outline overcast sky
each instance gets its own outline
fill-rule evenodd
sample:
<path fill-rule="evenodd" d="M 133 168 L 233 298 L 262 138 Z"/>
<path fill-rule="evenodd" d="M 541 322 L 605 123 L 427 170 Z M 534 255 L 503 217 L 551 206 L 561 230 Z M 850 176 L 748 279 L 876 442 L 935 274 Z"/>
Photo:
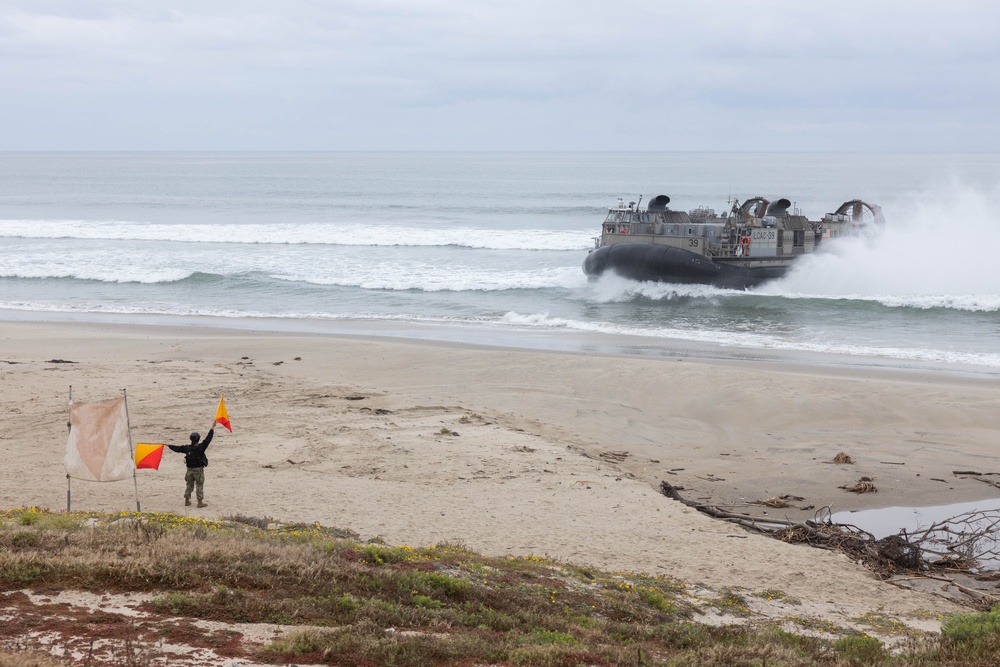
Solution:
<path fill-rule="evenodd" d="M 425 150 L 1000 151 L 1000 0 L 835 0 L 410 0 L 280 1 L 0 0 L 0 150 Z"/>

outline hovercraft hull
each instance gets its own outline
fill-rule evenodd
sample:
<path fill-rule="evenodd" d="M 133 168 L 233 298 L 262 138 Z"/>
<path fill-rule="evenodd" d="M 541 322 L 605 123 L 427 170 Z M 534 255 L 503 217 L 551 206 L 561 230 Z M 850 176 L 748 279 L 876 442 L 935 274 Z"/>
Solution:
<path fill-rule="evenodd" d="M 589 277 L 596 278 L 609 271 L 631 280 L 664 282 L 686 284 L 703 284 L 732 289 L 746 289 L 783 276 L 788 270 L 790 262 L 744 259 L 729 261 L 713 260 L 675 246 L 643 243 L 620 243 L 600 247 L 591 252 L 585 259 L 583 269 Z"/>

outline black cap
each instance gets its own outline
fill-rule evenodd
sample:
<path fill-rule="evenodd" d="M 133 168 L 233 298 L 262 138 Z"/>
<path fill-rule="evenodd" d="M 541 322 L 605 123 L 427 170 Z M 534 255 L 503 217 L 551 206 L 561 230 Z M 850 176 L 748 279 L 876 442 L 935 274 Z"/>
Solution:
<path fill-rule="evenodd" d="M 196 432 L 192 432 L 190 435 L 190 438 L 192 442 L 198 442 L 200 439 L 200 434 Z"/>

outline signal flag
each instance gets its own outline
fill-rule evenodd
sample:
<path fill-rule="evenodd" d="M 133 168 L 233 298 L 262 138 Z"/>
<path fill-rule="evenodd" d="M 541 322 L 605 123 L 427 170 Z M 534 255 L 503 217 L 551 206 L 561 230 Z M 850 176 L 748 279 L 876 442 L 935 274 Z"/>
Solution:
<path fill-rule="evenodd" d="M 144 468 L 158 470 L 161 460 L 164 448 L 164 444 L 159 444 L 137 443 L 135 451 L 135 465 L 137 469 Z"/>
<path fill-rule="evenodd" d="M 217 411 L 215 418 L 215 422 L 220 424 L 232 432 L 232 428 L 226 408 L 224 400 L 224 396 L 222 396 Z"/>

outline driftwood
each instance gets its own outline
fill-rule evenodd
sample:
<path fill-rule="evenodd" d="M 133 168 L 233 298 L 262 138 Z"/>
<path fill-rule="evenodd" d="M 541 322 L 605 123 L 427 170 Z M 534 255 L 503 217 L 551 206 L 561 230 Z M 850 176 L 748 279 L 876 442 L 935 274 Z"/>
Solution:
<path fill-rule="evenodd" d="M 684 489 L 662 480 L 659 488 L 664 495 L 711 517 L 737 524 L 748 530 L 768 535 L 785 542 L 809 545 L 843 553 L 861 562 L 881 578 L 910 574 L 926 577 L 946 569 L 955 570 L 971 575 L 1000 566 L 1000 511 L 975 511 L 964 513 L 917 531 L 903 531 L 880 539 L 855 525 L 832 523 L 832 511 L 828 506 L 817 510 L 812 520 L 797 521 L 739 513 L 685 499 L 679 492 Z M 984 592 L 965 587 L 947 577 L 950 583 L 982 604 L 995 598 Z M 941 579 L 941 574 L 931 577 Z"/>
<path fill-rule="evenodd" d="M 868 477 L 862 477 L 856 482 L 848 487 L 847 485 L 839 487 L 840 488 L 852 492 L 860 494 L 863 493 L 877 493 L 878 491 L 873 482 L 872 478 Z"/>
<path fill-rule="evenodd" d="M 785 508 L 790 507 L 793 501 L 801 501 L 805 498 L 788 494 L 786 494 L 781 496 L 768 498 L 769 499 L 751 501 L 747 504 L 776 508 Z"/>
<path fill-rule="evenodd" d="M 977 481 L 979 481 L 990 485 L 996 488 L 1000 488 L 1000 483 L 995 482 L 991 480 L 984 479 L 983 477 L 972 477 Z"/>
<path fill-rule="evenodd" d="M 672 485 L 666 481 L 661 481 L 660 488 L 664 495 L 685 505 L 693 508 L 711 517 L 739 524 L 748 529 L 760 532 L 771 532 L 774 527 L 785 527 L 795 525 L 790 521 L 766 517 L 758 517 L 746 514 L 728 511 L 709 505 L 689 500 L 681 496 L 679 492 L 684 488 Z"/>
<path fill-rule="evenodd" d="M 917 542 L 925 553 L 935 558 L 935 563 L 948 564 L 966 569 L 977 567 L 981 569 L 995 569 L 1000 563 L 1000 512 L 993 510 L 988 511 L 972 510 L 933 524 L 927 528 L 910 534 L 911 538 Z"/>
<path fill-rule="evenodd" d="M 791 506 L 791 503 L 778 497 L 774 497 L 766 499 L 750 501 L 748 504 L 773 508 L 786 508 Z"/>

